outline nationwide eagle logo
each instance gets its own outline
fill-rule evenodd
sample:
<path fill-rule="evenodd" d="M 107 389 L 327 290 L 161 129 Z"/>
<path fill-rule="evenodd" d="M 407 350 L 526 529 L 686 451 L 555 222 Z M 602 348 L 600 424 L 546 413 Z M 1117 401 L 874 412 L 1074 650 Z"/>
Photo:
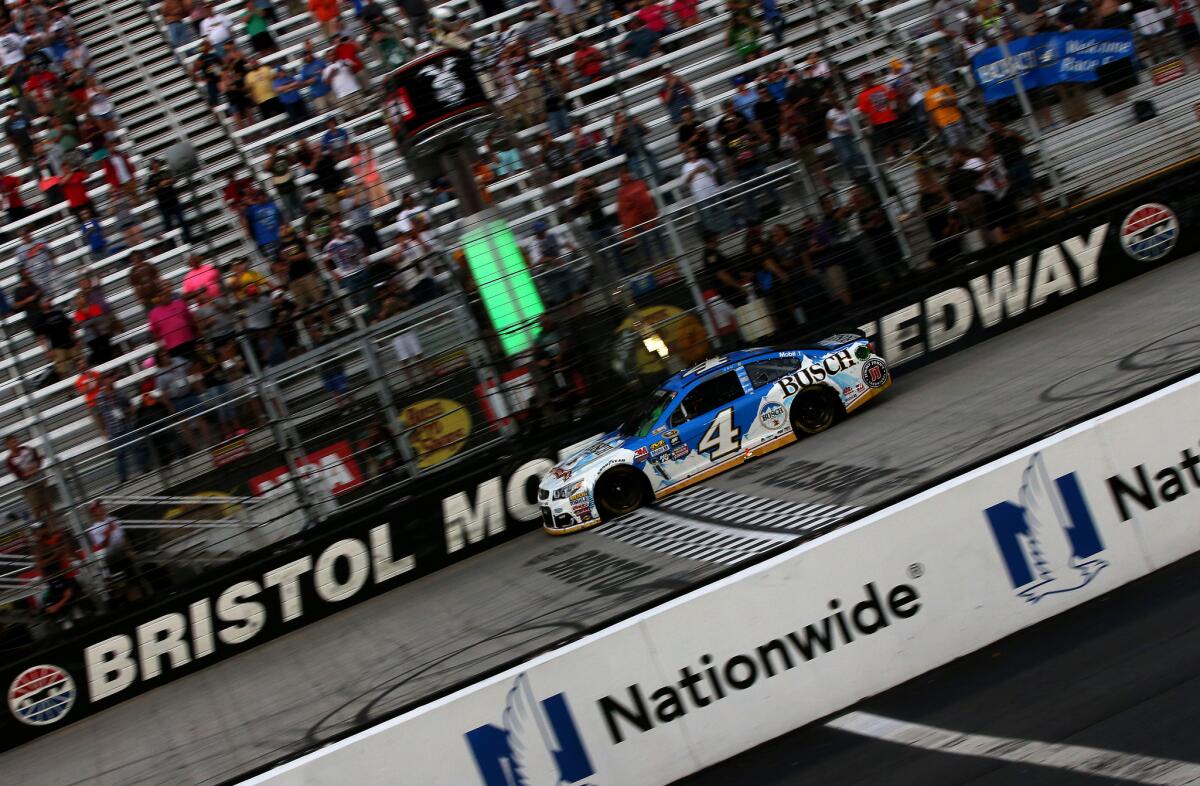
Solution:
<path fill-rule="evenodd" d="M 467 732 L 465 736 L 485 786 L 595 786 L 584 780 L 593 776 L 595 772 L 571 713 L 564 694 L 560 693 L 538 700 L 526 674 L 517 675 L 506 696 L 500 726 L 485 724 Z"/>
<path fill-rule="evenodd" d="M 1097 557 L 1104 547 L 1076 476 L 1072 472 L 1052 480 L 1041 453 L 1032 456 L 1022 476 L 1017 502 L 1005 501 L 987 508 L 985 512 L 1017 596 L 1033 604 L 1048 596 L 1077 590 L 1089 584 L 1110 563 Z"/>

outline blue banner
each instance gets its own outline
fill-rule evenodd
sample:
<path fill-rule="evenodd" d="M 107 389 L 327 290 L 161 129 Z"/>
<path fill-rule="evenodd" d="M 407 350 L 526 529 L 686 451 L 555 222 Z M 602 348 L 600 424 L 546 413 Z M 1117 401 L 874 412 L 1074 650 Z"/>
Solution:
<path fill-rule="evenodd" d="M 1008 44 L 1010 60 L 1005 62 L 999 46 L 990 47 L 976 55 L 972 61 L 975 78 L 987 103 L 1016 95 L 1014 74 L 1019 72 L 1025 90 L 1067 82 L 1092 82 L 1096 80 L 1098 67 L 1114 61 L 1136 57 L 1132 32 L 1122 29 L 1102 29 L 1040 34 L 1014 40 Z"/>

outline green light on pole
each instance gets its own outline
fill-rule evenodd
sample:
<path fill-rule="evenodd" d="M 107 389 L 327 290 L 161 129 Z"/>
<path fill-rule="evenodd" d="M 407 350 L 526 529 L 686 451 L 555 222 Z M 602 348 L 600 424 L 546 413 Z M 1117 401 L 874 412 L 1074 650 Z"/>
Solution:
<path fill-rule="evenodd" d="M 482 227 L 469 230 L 461 238 L 467 263 L 478 288 L 478 292 L 506 355 L 510 356 L 526 350 L 533 345 L 540 331 L 539 318 L 545 310 L 531 275 L 512 232 L 503 220 L 491 220 Z"/>

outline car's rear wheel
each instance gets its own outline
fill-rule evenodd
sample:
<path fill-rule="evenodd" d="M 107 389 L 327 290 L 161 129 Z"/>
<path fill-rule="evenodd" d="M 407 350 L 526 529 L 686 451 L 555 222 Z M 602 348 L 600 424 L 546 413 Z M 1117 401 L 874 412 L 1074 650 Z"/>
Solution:
<path fill-rule="evenodd" d="M 646 499 L 646 485 L 644 479 L 638 471 L 631 467 L 617 467 L 600 476 L 595 487 L 595 498 L 603 520 L 609 520 L 629 513 L 640 507 Z"/>
<path fill-rule="evenodd" d="M 798 436 L 815 434 L 825 431 L 834 424 L 841 408 L 840 401 L 830 392 L 815 389 L 800 392 L 792 402 L 790 416 L 793 429 Z"/>

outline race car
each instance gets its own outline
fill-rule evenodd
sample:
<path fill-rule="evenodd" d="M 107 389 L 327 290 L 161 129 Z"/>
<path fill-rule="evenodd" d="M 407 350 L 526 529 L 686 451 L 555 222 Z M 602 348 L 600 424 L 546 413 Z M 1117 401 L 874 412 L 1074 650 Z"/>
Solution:
<path fill-rule="evenodd" d="M 675 375 L 654 391 L 639 413 L 622 426 L 563 459 L 541 481 L 538 494 L 543 530 L 555 535 L 571 533 L 629 513 L 645 503 L 658 499 L 795 441 L 797 437 L 826 431 L 840 416 L 856 410 L 892 384 L 887 365 L 862 335 L 838 334 L 817 342 L 812 349 L 745 349 L 708 360 Z"/>

